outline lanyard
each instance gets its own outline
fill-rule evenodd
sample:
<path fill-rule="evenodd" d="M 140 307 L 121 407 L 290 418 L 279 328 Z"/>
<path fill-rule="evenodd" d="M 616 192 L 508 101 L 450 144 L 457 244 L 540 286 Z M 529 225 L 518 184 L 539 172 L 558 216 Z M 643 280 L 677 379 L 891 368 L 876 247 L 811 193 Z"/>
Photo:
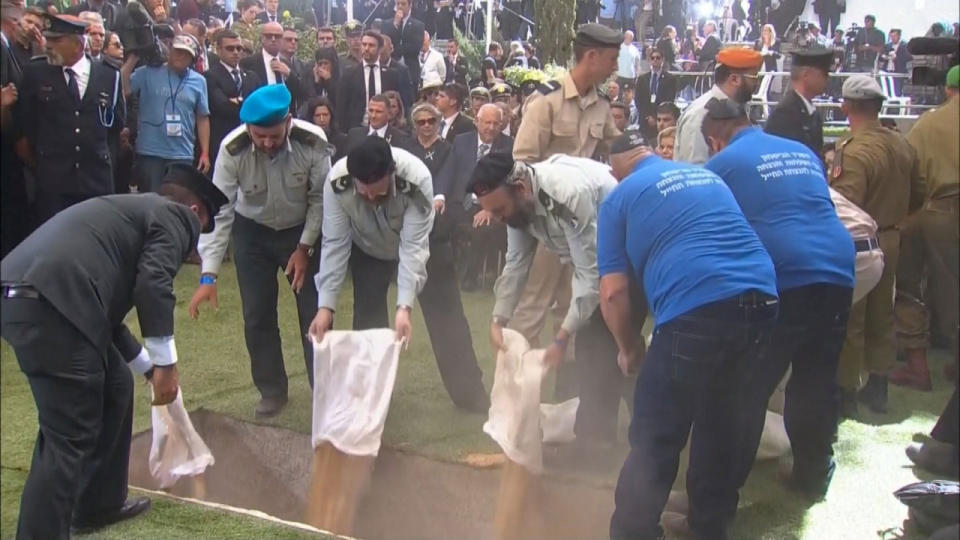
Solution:
<path fill-rule="evenodd" d="M 190 69 L 188 66 L 187 70 L 183 76 L 181 76 L 175 91 L 172 84 L 171 76 L 169 68 L 168 71 L 168 87 L 171 93 L 170 97 L 168 98 L 171 102 L 171 111 L 173 114 L 177 114 L 176 100 L 181 90 L 185 80 L 189 74 Z"/>

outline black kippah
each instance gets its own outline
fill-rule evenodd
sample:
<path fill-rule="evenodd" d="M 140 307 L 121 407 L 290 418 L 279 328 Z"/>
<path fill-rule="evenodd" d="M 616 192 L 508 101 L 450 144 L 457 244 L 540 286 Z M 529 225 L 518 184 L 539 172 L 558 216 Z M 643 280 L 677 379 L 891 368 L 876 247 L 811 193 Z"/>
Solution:
<path fill-rule="evenodd" d="M 347 160 L 347 169 L 349 174 L 364 184 L 373 183 L 394 170 L 394 164 L 391 147 L 385 140 L 375 135 L 370 135 L 348 153 Z"/>
<path fill-rule="evenodd" d="M 505 184 L 514 166 L 514 161 L 512 157 L 509 153 L 495 152 L 487 155 L 478 162 L 475 168 L 469 185 L 467 190 L 478 196 L 483 196 Z"/>
<path fill-rule="evenodd" d="M 724 99 L 711 98 L 705 106 L 708 117 L 714 120 L 728 120 L 741 118 L 746 116 L 745 108 L 740 104 L 732 100 Z"/>
<path fill-rule="evenodd" d="M 618 137 L 611 143 L 609 153 L 612 155 L 619 154 L 643 146 L 650 147 L 640 131 L 634 129 L 624 131 L 622 135 Z"/>

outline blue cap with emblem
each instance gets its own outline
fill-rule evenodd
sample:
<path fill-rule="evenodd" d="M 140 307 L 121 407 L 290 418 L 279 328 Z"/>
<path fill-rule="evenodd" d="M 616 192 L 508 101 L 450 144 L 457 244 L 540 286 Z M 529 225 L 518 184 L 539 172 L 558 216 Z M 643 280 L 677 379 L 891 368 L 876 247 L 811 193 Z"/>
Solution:
<path fill-rule="evenodd" d="M 276 125 L 285 120 L 288 114 L 291 101 L 291 95 L 285 84 L 274 84 L 261 87 L 253 92 L 244 100 L 239 113 L 241 122 L 257 126 L 267 127 Z"/>

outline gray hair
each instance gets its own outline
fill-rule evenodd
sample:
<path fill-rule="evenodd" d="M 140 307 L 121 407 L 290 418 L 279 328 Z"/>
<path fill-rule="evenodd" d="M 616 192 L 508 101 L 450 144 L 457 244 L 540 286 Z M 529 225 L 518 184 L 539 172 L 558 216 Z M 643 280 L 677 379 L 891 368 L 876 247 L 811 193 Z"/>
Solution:
<path fill-rule="evenodd" d="M 429 114 L 433 117 L 439 120 L 442 116 L 442 114 L 437 107 L 427 102 L 424 102 L 419 104 L 414 107 L 411 113 L 411 119 L 413 119 L 418 113 L 425 112 Z"/>
<path fill-rule="evenodd" d="M 91 11 L 86 11 L 79 13 L 78 18 L 83 21 L 89 24 L 98 24 L 102 26 L 104 23 L 103 19 L 100 13 Z"/>

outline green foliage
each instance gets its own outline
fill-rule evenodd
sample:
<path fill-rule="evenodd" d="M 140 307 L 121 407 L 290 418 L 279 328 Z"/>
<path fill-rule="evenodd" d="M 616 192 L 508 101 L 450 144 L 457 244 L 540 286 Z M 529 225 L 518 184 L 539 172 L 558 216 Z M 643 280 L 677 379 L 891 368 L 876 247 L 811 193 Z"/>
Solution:
<path fill-rule="evenodd" d="M 534 0 L 534 7 L 537 18 L 537 25 L 538 33 L 536 46 L 542 62 L 563 65 L 568 64 L 572 51 L 572 44 L 574 36 L 574 25 L 576 14 L 576 0 Z"/>
<path fill-rule="evenodd" d="M 485 53 L 482 49 L 481 42 L 470 40 L 460 32 L 458 27 L 454 24 L 454 39 L 459 43 L 459 53 L 465 58 L 468 69 L 467 73 L 472 74 L 479 73 L 481 64 Z"/>

